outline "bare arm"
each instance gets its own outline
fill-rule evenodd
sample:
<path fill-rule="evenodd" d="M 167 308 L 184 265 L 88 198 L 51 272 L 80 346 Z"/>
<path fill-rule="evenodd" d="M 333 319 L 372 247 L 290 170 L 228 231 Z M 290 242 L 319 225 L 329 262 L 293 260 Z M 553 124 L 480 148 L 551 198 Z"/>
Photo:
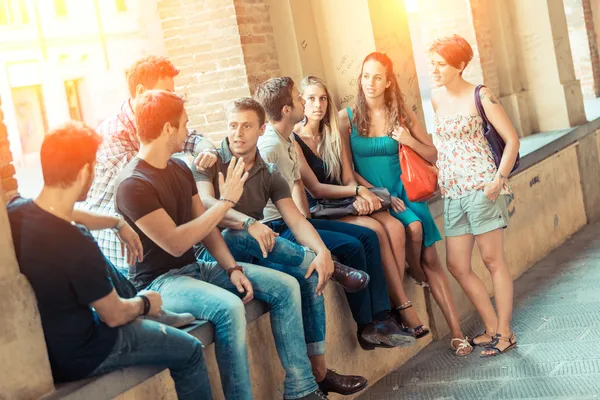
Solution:
<path fill-rule="evenodd" d="M 308 278 L 315 271 L 317 271 L 319 281 L 316 291 L 318 295 L 322 294 L 325 287 L 334 270 L 334 267 L 330 252 L 325 245 L 315 228 L 305 219 L 292 200 L 288 198 L 277 200 L 275 204 L 287 225 L 299 243 L 313 250 L 317 255 L 306 273 L 305 278 Z"/>
<path fill-rule="evenodd" d="M 116 327 L 124 325 L 132 321 L 139 316 L 143 314 L 144 308 L 144 302 L 140 297 L 136 297 L 129 299 L 124 299 L 118 296 L 114 288 L 109 294 L 95 301 L 90 304 L 97 312 L 101 320 L 111 327 Z M 148 315 L 157 316 L 160 312 L 162 305 L 161 297 L 159 293 L 152 291 L 141 291 L 139 294 L 147 297 L 150 302 L 150 308 Z"/>
<path fill-rule="evenodd" d="M 319 181 L 313 171 L 308 164 L 300 146 L 297 142 L 295 145 L 298 153 L 302 181 L 309 193 L 316 199 L 336 199 L 348 197 L 355 195 L 355 186 L 352 187 L 348 186 L 324 184 Z"/>
<path fill-rule="evenodd" d="M 485 113 L 489 120 L 506 144 L 498 171 L 504 177 L 508 177 L 512 170 L 516 161 L 520 145 L 520 141 L 518 135 L 505 111 L 488 87 L 483 87 L 480 92 L 480 96 Z"/>
<path fill-rule="evenodd" d="M 411 120 L 411 124 L 409 128 L 412 139 L 409 139 L 405 144 L 410 147 L 424 159 L 430 163 L 435 164 L 437 160 L 437 150 L 434 145 L 422 124 L 418 120 L 416 115 L 412 110 L 408 110 Z"/>
<path fill-rule="evenodd" d="M 237 265 L 235 260 L 219 230 L 213 227 L 213 228 L 204 239 L 202 243 L 221 268 L 227 270 Z M 230 276 L 230 280 L 236 287 L 239 293 L 245 293 L 242 301 L 246 304 L 252 300 L 254 291 L 252 285 L 245 275 L 235 270 Z M 201 201 L 193 203 L 192 210 L 192 217 L 196 220 L 200 220 L 207 211 Z"/>
<path fill-rule="evenodd" d="M 199 181 L 196 183 L 203 205 L 209 210 L 220 202 L 215 196 L 214 185 L 209 182 Z M 234 229 L 238 230 L 243 229 L 243 223 L 248 217 L 248 216 L 231 208 L 227 212 L 222 220 L 218 224 L 219 227 Z"/>
<path fill-rule="evenodd" d="M 338 112 L 340 134 L 342 138 L 343 147 L 343 151 L 346 155 L 345 159 L 342 159 L 343 171 L 343 180 L 344 184 L 358 184 L 367 188 L 373 187 L 374 186 L 370 183 L 359 174 L 349 167 L 353 164 L 350 141 L 351 123 L 347 110 L 343 109 Z"/>
<path fill-rule="evenodd" d="M 305 218 L 309 218 L 311 214 L 310 213 L 310 209 L 308 203 L 308 201 L 302 179 L 299 179 L 294 182 L 292 189 L 292 197 L 294 202 Z"/>
<path fill-rule="evenodd" d="M 110 216 L 91 212 L 78 209 L 74 209 L 71 216 L 74 222 L 78 223 L 85 226 L 90 230 L 101 230 L 114 228 L 120 220 L 115 216 Z"/>
<path fill-rule="evenodd" d="M 146 215 L 135 222 L 138 227 L 154 242 L 171 255 L 178 257 L 182 255 L 191 248 L 195 244 L 206 238 L 223 218 L 232 207 L 231 203 L 224 201 L 220 201 L 199 217 L 194 219 L 188 223 L 177 226 L 165 210 L 161 208 Z M 195 208 L 203 207 L 198 195 L 192 196 L 192 207 Z"/>

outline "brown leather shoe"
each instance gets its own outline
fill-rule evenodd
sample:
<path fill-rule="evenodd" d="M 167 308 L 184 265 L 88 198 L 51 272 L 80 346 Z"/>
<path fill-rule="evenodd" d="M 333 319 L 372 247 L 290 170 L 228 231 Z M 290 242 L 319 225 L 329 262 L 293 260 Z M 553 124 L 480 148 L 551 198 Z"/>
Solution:
<path fill-rule="evenodd" d="M 331 277 L 332 280 L 338 283 L 343 287 L 345 291 L 351 293 L 360 291 L 366 288 L 370 280 L 370 276 L 366 272 L 354 269 L 338 262 L 334 260 L 334 271 Z"/>
<path fill-rule="evenodd" d="M 334 370 L 328 369 L 325 377 L 322 382 L 318 382 L 319 388 L 323 393 L 328 394 L 331 392 L 337 393 L 343 395 L 348 395 L 356 393 L 366 388 L 368 383 L 366 379 L 362 376 L 344 375 L 337 374 Z"/>
<path fill-rule="evenodd" d="M 358 336 L 359 345 L 365 350 L 372 350 L 376 347 L 390 348 L 395 347 L 406 347 L 414 345 L 416 340 L 412 332 L 403 329 L 394 321 L 390 318 L 383 321 L 373 321 L 363 330 L 361 335 Z"/>

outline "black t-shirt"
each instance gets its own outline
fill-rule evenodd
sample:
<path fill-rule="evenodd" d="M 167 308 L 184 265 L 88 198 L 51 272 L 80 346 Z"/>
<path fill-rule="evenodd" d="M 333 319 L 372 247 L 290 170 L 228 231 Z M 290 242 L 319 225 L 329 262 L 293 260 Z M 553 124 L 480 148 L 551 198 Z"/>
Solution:
<path fill-rule="evenodd" d="M 341 185 L 341 182 L 332 177 L 327 177 L 325 164 L 322 158 L 315 154 L 309 146 L 295 133 L 294 133 L 296 141 L 299 143 L 307 163 L 321 184 L 336 185 Z M 311 208 L 318 203 L 317 199 L 313 198 L 307 190 L 306 192 L 309 204 Z"/>
<path fill-rule="evenodd" d="M 91 373 L 108 357 L 117 339 L 117 329 L 109 327 L 101 321 L 89 304 L 108 295 L 114 289 L 108 277 L 106 260 L 87 228 L 69 223 L 43 210 L 32 201 L 18 197 L 10 202 L 7 209 L 17 258 L 22 272 L 30 282 L 36 295 L 54 379 L 59 382 L 81 379 Z"/>
<path fill-rule="evenodd" d="M 182 160 L 171 158 L 168 162 L 167 167 L 163 169 L 156 168 L 141 159 L 136 157 L 123 169 L 117 178 L 115 204 L 116 211 L 121 214 L 140 236 L 144 251 L 143 261 L 129 268 L 129 278 L 139 290 L 146 287 L 156 278 L 172 269 L 177 269 L 196 261 L 192 247 L 180 257 L 173 256 L 164 250 L 149 238 L 135 225 L 136 221 L 149 214 L 162 208 L 170 216 L 177 226 L 184 224 L 192 220 L 192 197 L 198 193 L 191 171 Z"/>

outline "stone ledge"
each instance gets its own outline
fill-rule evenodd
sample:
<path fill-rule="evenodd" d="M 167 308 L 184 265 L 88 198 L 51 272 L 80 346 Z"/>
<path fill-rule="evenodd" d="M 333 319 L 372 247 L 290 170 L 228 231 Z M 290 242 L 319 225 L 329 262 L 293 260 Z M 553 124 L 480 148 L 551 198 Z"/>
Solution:
<path fill-rule="evenodd" d="M 41 398 L 41 400 L 75 400 L 84 398 L 87 400 L 105 400 L 116 396 L 127 391 L 163 371 L 165 368 L 153 367 L 133 367 L 116 371 L 103 375 L 78 381 L 57 385 L 55 390 Z M 184 330 L 201 341 L 205 348 L 214 342 L 214 328 L 213 324 L 206 321 L 197 321 Z M 268 312 L 268 307 L 265 303 L 255 300 L 246 305 L 246 316 L 248 324 Z"/>

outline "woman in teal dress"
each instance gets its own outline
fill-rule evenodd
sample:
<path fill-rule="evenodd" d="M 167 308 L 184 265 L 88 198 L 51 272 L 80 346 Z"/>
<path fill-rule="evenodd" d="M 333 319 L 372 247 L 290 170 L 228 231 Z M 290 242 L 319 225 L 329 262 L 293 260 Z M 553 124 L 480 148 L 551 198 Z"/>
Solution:
<path fill-rule="evenodd" d="M 435 163 L 437 152 L 426 132 L 419 123 L 414 113 L 405 106 L 393 69 L 393 63 L 387 55 L 375 52 L 368 55 L 363 62 L 358 82 L 357 102 L 353 109 L 348 108 L 340 112 L 340 131 L 351 151 L 358 183 L 367 187 L 386 187 L 392 195 L 392 207 L 389 212 L 406 227 L 406 257 L 413 277 L 418 280 L 429 283 L 430 290 L 441 309 L 452 333 L 451 346 L 457 355 L 468 355 L 473 349 L 461 330 L 456 307 L 451 292 L 447 275 L 443 269 L 434 244 L 441 239 L 441 235 L 425 202 L 413 202 L 409 201 L 400 177 L 402 173 L 399 161 L 399 144 L 409 146 L 426 160 Z M 409 301 L 404 304 L 396 304 L 397 315 L 408 327 L 416 324 L 405 311 L 413 306 Z"/>

